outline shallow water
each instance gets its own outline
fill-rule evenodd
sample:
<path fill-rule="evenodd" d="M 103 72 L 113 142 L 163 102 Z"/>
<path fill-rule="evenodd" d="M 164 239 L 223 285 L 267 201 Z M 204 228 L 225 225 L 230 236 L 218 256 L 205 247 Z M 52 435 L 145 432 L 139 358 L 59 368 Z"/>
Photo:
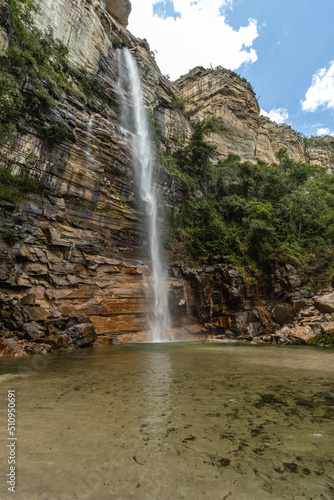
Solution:
<path fill-rule="evenodd" d="M 16 389 L 17 431 L 17 459 L 16 498 L 23 500 L 92 500 L 160 499 L 165 500 L 190 499 L 246 500 L 259 499 L 334 499 L 334 441 L 333 424 L 334 402 L 334 353 L 332 349 L 187 343 L 169 343 L 96 348 L 25 359 L 12 359 L 2 362 L 0 370 L 0 386 L 2 405 L 0 428 L 1 499 L 13 498 L 5 483 L 9 467 L 7 463 L 7 389 Z"/>

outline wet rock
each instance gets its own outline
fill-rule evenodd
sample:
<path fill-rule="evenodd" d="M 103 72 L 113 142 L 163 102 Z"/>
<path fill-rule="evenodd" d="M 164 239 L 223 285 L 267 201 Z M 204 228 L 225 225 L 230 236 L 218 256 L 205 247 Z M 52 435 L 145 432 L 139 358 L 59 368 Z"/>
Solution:
<path fill-rule="evenodd" d="M 84 323 L 82 324 L 78 324 L 72 327 L 67 329 L 64 333 L 68 336 L 69 340 L 68 345 L 76 348 L 88 346 L 92 344 L 97 338 L 97 336 L 94 327 L 91 323 Z"/>
<path fill-rule="evenodd" d="M 29 354 L 46 354 L 50 352 L 51 352 L 52 349 L 50 345 L 46 344 L 41 344 L 29 342 L 29 343 L 26 344 L 24 348 L 26 353 Z"/>
<path fill-rule="evenodd" d="M 64 334 L 52 335 L 51 335 L 47 337 L 34 339 L 32 342 L 37 343 L 41 343 L 49 345 L 54 348 L 58 348 L 65 347 L 69 344 L 69 338 L 67 334 L 63 333 Z"/>
<path fill-rule="evenodd" d="M 0 357 L 2 357 L 23 356 L 27 354 L 24 348 L 25 343 L 15 341 L 14 339 L 3 339 L 5 340 L 0 340 Z"/>
<path fill-rule="evenodd" d="M 242 327 L 241 330 L 241 336 L 244 338 L 249 339 L 253 339 L 257 337 L 258 337 L 264 333 L 264 329 L 262 325 L 260 323 L 256 322 L 251 322 Z"/>
<path fill-rule="evenodd" d="M 314 305 L 316 309 L 322 313 L 334 313 L 334 293 L 330 293 L 332 294 L 329 294 L 314 298 Z"/>

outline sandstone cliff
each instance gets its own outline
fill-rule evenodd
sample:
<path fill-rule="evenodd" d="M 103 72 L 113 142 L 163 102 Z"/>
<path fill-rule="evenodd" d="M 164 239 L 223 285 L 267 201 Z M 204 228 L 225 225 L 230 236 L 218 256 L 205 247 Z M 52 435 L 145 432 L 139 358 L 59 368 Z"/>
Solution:
<path fill-rule="evenodd" d="M 59 317 L 76 316 L 82 321 L 90 320 L 99 336 L 112 337 L 122 333 L 124 338 L 149 338 L 146 316 L 152 306 L 152 302 L 146 292 L 150 285 L 145 217 L 138 204 L 132 171 L 130 146 L 119 124 L 117 97 L 118 62 L 117 48 L 125 44 L 136 56 L 145 86 L 145 99 L 151 110 L 163 103 L 171 103 L 173 88 L 159 71 L 146 42 L 134 38 L 125 28 L 128 11 L 128 1 L 108 2 L 106 11 L 103 2 L 52 1 L 40 3 L 41 11 L 37 18 L 40 26 L 51 26 L 57 39 L 67 47 L 69 67 L 65 67 L 67 81 L 71 83 L 71 88 L 61 94 L 53 92 L 52 106 L 47 103 L 30 108 L 26 116 L 11 133 L 9 141 L 6 135 L 1 139 L 1 166 L 12 175 L 19 176 L 28 171 L 30 178 L 38 180 L 46 191 L 23 196 L 20 203 L 2 200 L 0 206 L 1 228 L 1 258 L 2 318 L 5 328 L 15 332 L 20 337 L 45 337 L 60 331 L 55 322 Z M 183 307 L 184 301 L 182 281 L 170 278 L 170 297 L 174 308 Z M 51 141 L 39 132 L 44 128 L 66 131 L 67 140 Z M 30 97 L 35 92 L 31 83 L 23 91 L 24 97 Z M 156 171 L 167 190 L 172 180 Z M 33 297 L 28 307 L 22 299 L 27 296 Z M 49 91 L 48 81 L 40 92 Z M 85 78 L 86 88 L 80 84 L 80 79 Z"/>
<path fill-rule="evenodd" d="M 27 105 L 24 114 L 8 134 L 0 138 L 0 165 L 9 185 L 12 177 L 37 180 L 40 187 L 30 193 L 13 190 L 20 199 L 4 196 L 0 202 L 0 284 L 1 320 L 5 337 L 42 339 L 52 345 L 58 342 L 61 332 L 70 330 L 64 343 L 73 338 L 72 328 L 77 324 L 92 324 L 100 339 L 141 340 L 148 338 L 146 315 L 151 313 L 152 305 L 146 290 L 150 288 L 150 271 L 147 256 L 147 238 L 144 214 L 138 203 L 131 165 L 131 149 L 119 123 L 117 99 L 118 89 L 118 47 L 127 46 L 136 58 L 142 78 L 146 105 L 159 125 L 162 142 L 170 141 L 173 148 L 183 143 L 190 134 L 192 120 L 214 114 L 219 118 L 223 130 L 213 138 L 222 156 L 232 152 L 251 162 L 259 158 L 272 163 L 277 152 L 283 145 L 294 159 L 305 162 L 308 153 L 302 138 L 288 127 L 280 127 L 259 116 L 259 107 L 250 85 L 226 70 L 209 71 L 198 67 L 174 84 L 162 75 L 145 40 L 136 39 L 126 28 L 130 6 L 127 0 L 101 1 L 48 0 L 40 3 L 41 11 L 36 20 L 41 28 L 51 26 L 55 36 L 68 50 L 68 61 L 62 63 L 66 82 L 59 89 L 45 72 L 38 82 L 29 74 L 22 81 L 15 76 Z M 199 322 L 240 332 L 241 328 L 252 321 L 258 302 L 252 299 L 255 289 L 246 286 L 241 276 L 230 270 L 225 262 L 224 269 L 207 266 L 204 271 L 187 270 L 181 265 L 174 265 L 168 286 L 176 326 L 183 325 L 186 331 L 200 331 L 200 327 L 190 326 L 194 310 Z M 154 181 L 170 206 L 181 202 L 185 186 L 178 177 L 165 171 L 158 162 Z M 326 149 L 320 149 L 311 159 L 325 165 L 329 161 Z M 8 40 L 6 32 L 1 32 L 1 51 L 6 60 Z M 50 131 L 64 132 L 64 138 L 50 140 Z M 258 289 L 261 305 L 268 294 L 268 288 Z M 194 276 L 202 276 L 200 288 Z M 180 98 L 185 102 L 185 114 L 180 105 Z M 88 327 L 88 338 L 93 337 Z"/>
<path fill-rule="evenodd" d="M 221 158 L 226 158 L 230 153 L 239 155 L 243 161 L 255 162 L 261 160 L 269 164 L 277 163 L 277 153 L 282 148 L 286 148 L 289 157 L 295 161 L 321 165 L 328 169 L 333 168 L 334 160 L 333 150 L 324 141 L 318 145 L 311 144 L 289 126 L 276 124 L 267 118 L 260 115 L 260 108 L 253 90 L 249 82 L 235 73 L 222 68 L 212 69 L 205 69 L 201 67 L 196 67 L 187 74 L 176 81 L 179 97 L 183 100 L 185 112 L 193 120 L 201 119 L 214 115 L 218 118 L 221 126 L 221 131 L 213 136 L 212 141 L 217 145 Z"/>

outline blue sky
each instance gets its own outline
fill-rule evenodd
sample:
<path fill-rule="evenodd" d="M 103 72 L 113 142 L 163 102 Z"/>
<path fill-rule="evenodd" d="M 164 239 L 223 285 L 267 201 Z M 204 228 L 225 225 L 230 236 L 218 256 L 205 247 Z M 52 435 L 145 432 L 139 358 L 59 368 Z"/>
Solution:
<path fill-rule="evenodd" d="M 313 135 L 334 134 L 334 0 L 132 0 L 132 10 L 128 27 L 135 35 L 148 40 L 152 51 L 156 51 L 156 59 L 162 72 L 174 79 L 197 65 L 207 67 L 220 65 L 235 71 L 246 78 L 253 86 L 263 112 L 276 121 L 285 123 L 308 136 Z"/>

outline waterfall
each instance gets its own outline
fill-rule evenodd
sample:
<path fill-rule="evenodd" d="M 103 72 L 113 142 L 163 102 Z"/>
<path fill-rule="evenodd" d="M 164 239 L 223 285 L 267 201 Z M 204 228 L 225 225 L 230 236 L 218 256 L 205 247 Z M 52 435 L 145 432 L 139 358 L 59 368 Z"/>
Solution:
<path fill-rule="evenodd" d="M 67 270 L 68 269 L 70 268 L 72 252 L 73 252 L 75 248 L 75 244 L 73 241 L 70 245 L 68 255 L 66 266 Z"/>
<path fill-rule="evenodd" d="M 152 341 L 157 342 L 169 340 L 169 316 L 167 290 L 166 275 L 162 261 L 159 232 L 157 222 L 157 200 L 152 183 L 152 178 L 155 156 L 152 148 L 148 121 L 146 113 L 137 65 L 129 50 L 125 48 L 118 51 L 120 67 L 119 76 L 119 87 L 121 98 L 121 114 L 123 127 L 128 130 L 130 127 L 132 133 L 127 134 L 128 139 L 132 141 L 133 163 L 140 199 L 144 202 L 147 219 L 149 239 L 149 243 L 152 272 L 154 308 L 153 318 L 149 316 L 149 322 L 152 333 Z"/>

